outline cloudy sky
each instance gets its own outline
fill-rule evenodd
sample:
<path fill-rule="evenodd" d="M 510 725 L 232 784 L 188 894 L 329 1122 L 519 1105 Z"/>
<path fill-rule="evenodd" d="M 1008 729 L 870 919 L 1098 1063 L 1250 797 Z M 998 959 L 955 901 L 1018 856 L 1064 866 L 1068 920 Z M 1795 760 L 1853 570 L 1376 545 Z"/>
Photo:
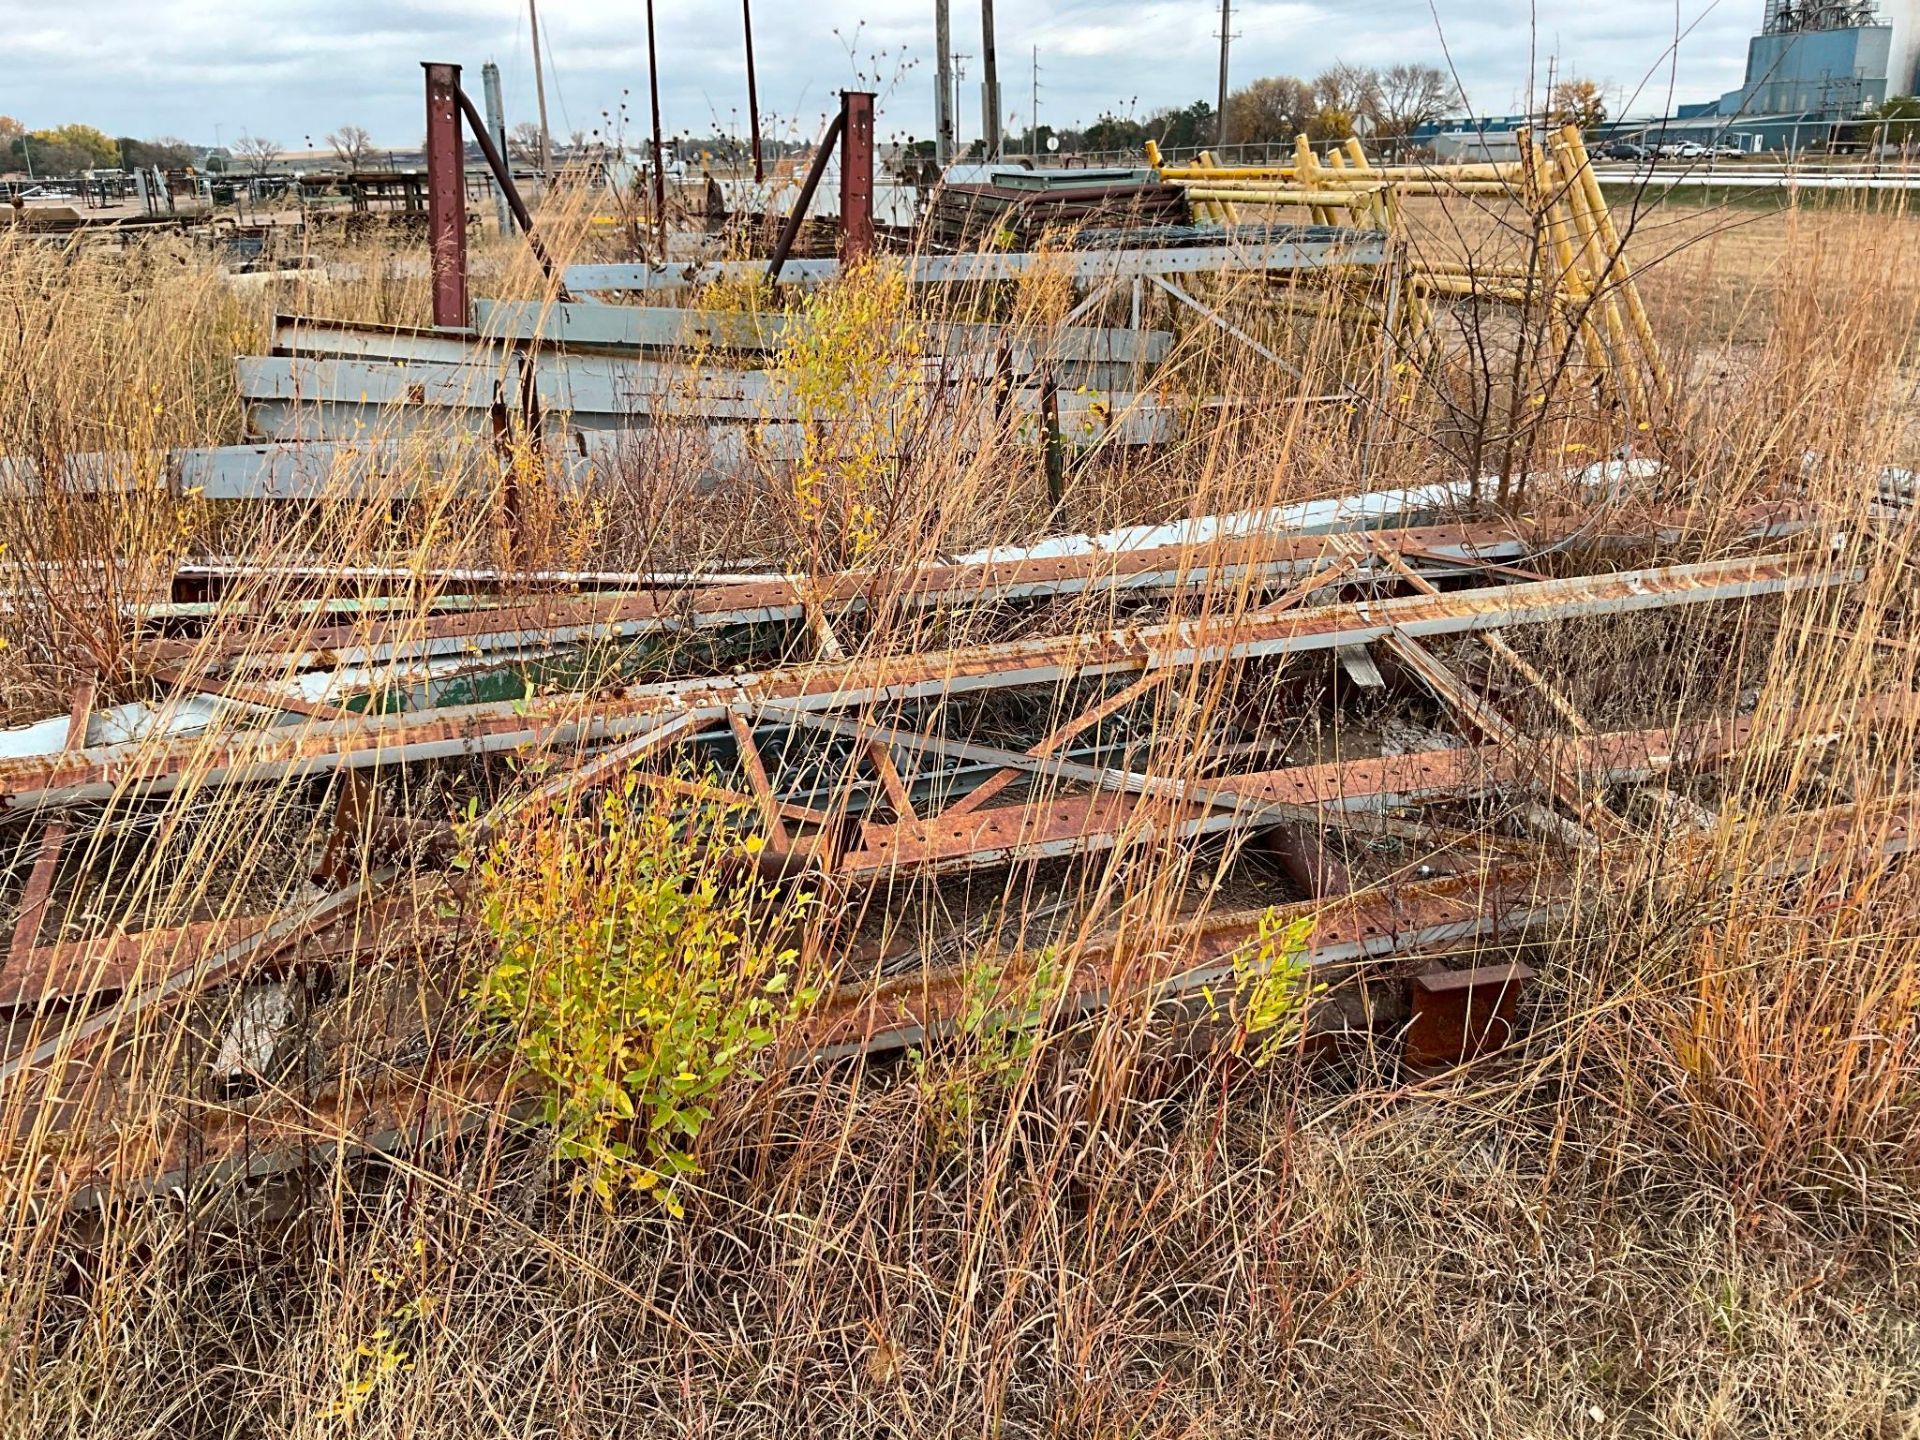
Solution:
<path fill-rule="evenodd" d="M 385 143 L 415 145 L 422 132 L 421 59 L 501 64 L 509 122 L 532 117 L 534 104 L 526 0 L 64 0 L 0 0 L 0 110 L 36 128 L 83 120 L 115 134 L 176 135 L 204 144 L 250 132 L 298 149 L 344 123 L 363 124 Z M 1451 61 L 1476 111 L 1513 111 L 1549 65 L 1604 83 L 1617 111 L 1712 97 L 1740 82 L 1747 35 L 1758 25 L 1758 0 L 1354 0 L 1238 0 L 1233 11 L 1235 83 L 1273 72 L 1309 76 L 1329 62 Z M 1067 124 L 1214 95 L 1217 60 L 1218 0 L 999 0 L 997 24 L 1004 104 L 1022 128 L 1031 109 L 1031 60 L 1038 46 L 1041 122 Z M 931 132 L 933 0 L 754 0 L 761 106 L 782 132 L 814 132 L 840 86 L 879 89 L 883 136 Z M 646 39 L 643 0 L 542 0 L 541 24 L 548 47 L 550 110 L 555 131 L 593 130 L 630 95 L 629 134 L 645 134 Z M 664 127 L 669 134 L 743 130 L 746 103 L 738 0 L 657 0 Z M 953 0 L 956 52 L 978 57 L 981 28 L 972 0 Z M 963 123 L 978 133 L 978 58 L 966 61 Z"/>

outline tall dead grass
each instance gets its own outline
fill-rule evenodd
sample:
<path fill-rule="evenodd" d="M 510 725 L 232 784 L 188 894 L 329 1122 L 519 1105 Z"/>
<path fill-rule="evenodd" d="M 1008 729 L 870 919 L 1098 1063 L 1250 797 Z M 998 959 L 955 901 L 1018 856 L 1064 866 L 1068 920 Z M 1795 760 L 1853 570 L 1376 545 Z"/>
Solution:
<path fill-rule="evenodd" d="M 536 1137 L 508 1129 L 150 1199 L 108 1190 L 66 1215 L 38 1188 L 59 1141 L 13 1151 L 0 1253 L 4 1423 L 15 1434 L 1057 1434 L 1905 1435 L 1920 1425 L 1914 1049 L 1920 954 L 1911 878 L 1874 824 L 1792 872 L 1790 808 L 1887 801 L 1913 792 L 1913 711 L 1811 743 L 1769 745 L 1686 795 L 1716 807 L 1707 826 L 1647 825 L 1639 843 L 1580 859 L 1572 913 L 1528 953 L 1541 972 L 1520 1046 L 1461 1073 L 1409 1077 L 1385 1051 L 1258 1066 L 1132 1005 L 1006 1037 L 965 1029 L 900 1058 L 815 1067 L 738 1087 L 704 1135 L 679 1222 L 650 1207 L 606 1209 L 562 1185 Z M 1650 272 L 1646 288 L 1687 375 L 1658 479 L 1585 497 L 1595 534 L 1676 505 L 1691 518 L 1647 560 L 1725 554 L 1741 504 L 1792 495 L 1826 517 L 1812 544 L 1866 575 L 1834 596 L 1513 633 L 1595 729 L 1662 724 L 1704 708 L 1770 717 L 1915 689 L 1910 530 L 1867 520 L 1883 464 L 1913 464 L 1915 282 L 1900 253 L 1904 214 L 1802 220 L 1787 212 L 1774 250 L 1702 239 Z M 1469 356 L 1403 407 L 1392 356 L 1356 356 L 1339 324 L 1283 322 L 1308 377 L 1251 374 L 1242 350 L 1184 331 L 1173 370 L 1206 394 L 1222 375 L 1270 398 L 1166 451 L 1082 456 L 1055 507 L 1032 435 L 1000 434 L 970 453 L 916 452 L 831 478 L 884 488 L 858 562 L 880 569 L 1055 530 L 1201 514 L 1446 476 L 1520 433 L 1536 475 L 1578 467 L 1642 442 L 1628 421 L 1502 411 Z M 371 258 L 362 280 L 292 297 L 239 293 L 191 258 L 103 259 L 0 249 L 0 372 L 26 377 L 0 404 L 0 447 L 48 466 L 83 450 L 141 454 L 238 438 L 224 357 L 259 343 L 270 309 L 325 304 L 364 318 L 419 318 L 423 296 Z M 9 590 L 0 673 L 12 717 L 53 713 L 87 670 L 134 691 L 123 614 L 181 559 L 244 542 L 251 558 L 434 567 L 498 555 L 492 506 L 445 488 L 393 511 L 387 498 L 260 519 L 169 496 L 153 473 L 127 496 L 0 498 Z M 1237 851 L 1152 842 L 1083 866 L 948 889 L 902 885 L 847 930 L 961 958 L 993 948 L 976 921 L 1066 945 L 1119 926 L 1148 954 L 1194 909 L 1262 902 Z M 297 893 L 292 867 L 331 797 L 295 783 L 115 811 L 84 849 L 96 899 L 146 923 L 243 912 Z M 529 566 L 839 563 L 804 489 L 771 481 L 702 493 L 638 464 L 544 530 Z M 1306 747 L 1342 721 L 1318 676 L 1287 668 L 1236 686 L 1202 671 L 1149 699 L 1126 739 L 1159 776 L 1203 775 L 1236 719 Z M 341 979 L 326 1063 L 374 1073 L 458 1032 L 461 954 L 424 967 L 397 943 Z M 1103 597 L 1016 618 L 985 606 L 923 611 L 879 601 L 840 641 L 860 654 L 1123 623 L 1134 608 Z M 110 1111 L 127 1131 L 189 1093 L 200 1012 L 146 1033 L 152 1062 Z M 215 622 L 241 635 L 292 592 L 264 583 Z M 34 848 L 19 825 L 4 843 L 10 911 Z M 1296 398 L 1361 376 L 1373 387 L 1351 410 Z M 1245 608 L 1245 587 L 1190 596 L 1184 613 Z M 1040 285 L 1021 297 L 1038 316 L 1059 304 Z"/>

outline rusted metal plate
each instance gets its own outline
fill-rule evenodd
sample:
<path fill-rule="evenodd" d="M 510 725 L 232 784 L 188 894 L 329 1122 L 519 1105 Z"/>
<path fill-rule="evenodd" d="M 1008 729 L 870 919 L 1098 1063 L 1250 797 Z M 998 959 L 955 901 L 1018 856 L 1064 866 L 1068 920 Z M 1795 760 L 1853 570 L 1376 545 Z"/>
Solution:
<path fill-rule="evenodd" d="M 1412 1014 L 1405 1034 L 1403 1058 L 1410 1066 L 1423 1067 L 1459 1064 L 1501 1048 L 1514 1037 L 1520 991 L 1536 972 L 1524 964 L 1515 963 L 1449 971 L 1431 971 L 1414 977 L 1410 984 Z"/>

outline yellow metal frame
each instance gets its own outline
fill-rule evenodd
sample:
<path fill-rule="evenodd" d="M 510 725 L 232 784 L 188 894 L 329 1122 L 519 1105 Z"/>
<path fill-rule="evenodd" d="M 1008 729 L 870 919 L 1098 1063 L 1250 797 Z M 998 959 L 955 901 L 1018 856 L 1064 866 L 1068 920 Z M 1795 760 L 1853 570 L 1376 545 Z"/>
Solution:
<path fill-rule="evenodd" d="M 1291 165 L 1225 166 L 1205 150 L 1189 165 L 1169 165 L 1154 142 L 1146 142 L 1147 159 L 1164 181 L 1185 185 L 1198 218 L 1230 226 L 1241 222 L 1241 208 L 1305 208 L 1316 224 L 1343 223 L 1393 234 L 1403 232 L 1404 201 L 1413 197 L 1480 196 L 1505 198 L 1526 206 L 1533 217 L 1534 259 L 1532 266 L 1477 267 L 1406 259 L 1402 303 L 1394 317 L 1400 340 L 1410 345 L 1436 342 L 1432 300 L 1468 299 L 1542 309 L 1557 347 L 1574 338 L 1586 363 L 1633 413 L 1644 415 L 1652 403 L 1672 404 L 1671 379 L 1639 293 L 1631 266 L 1577 127 L 1563 127 L 1544 146 L 1531 142 L 1521 161 L 1435 166 L 1375 164 L 1355 137 L 1319 155 L 1304 135 L 1296 137 Z M 1355 292 L 1350 274 L 1337 268 L 1324 276 L 1326 305 L 1341 315 L 1379 303 Z"/>

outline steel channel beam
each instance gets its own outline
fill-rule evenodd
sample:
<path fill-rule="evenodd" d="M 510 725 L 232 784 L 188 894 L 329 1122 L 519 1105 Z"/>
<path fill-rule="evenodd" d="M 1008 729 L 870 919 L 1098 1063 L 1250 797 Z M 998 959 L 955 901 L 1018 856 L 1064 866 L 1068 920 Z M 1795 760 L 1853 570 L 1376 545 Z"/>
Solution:
<path fill-rule="evenodd" d="M 503 356 L 478 349 L 461 360 L 407 360 L 376 357 L 240 356 L 234 361 L 238 396 L 254 409 L 256 429 L 334 418 L 383 416 L 393 426 L 408 418 L 457 426 L 469 412 L 488 412 L 507 376 Z M 528 356 L 537 395 L 546 408 L 567 413 L 575 429 L 633 428 L 639 419 L 799 423 L 809 417 L 772 371 L 720 369 L 679 360 L 539 350 Z M 1179 408 L 1156 400 L 1153 393 L 1093 382 L 1133 378 L 1131 362 L 1071 362 L 1062 379 L 1100 393 L 1066 397 L 1063 423 L 1090 424 L 1101 415 L 1120 416 L 1124 410 L 1172 414 Z M 916 375 L 930 402 L 967 418 L 972 406 L 949 404 L 951 397 L 969 401 L 975 389 L 994 402 L 989 382 L 997 358 L 992 346 L 919 363 Z M 1044 362 L 1035 347 L 1015 345 L 1027 371 Z M 970 376 L 982 382 L 968 391 L 956 390 L 955 382 Z M 335 442 L 357 438 L 351 435 L 327 434 Z"/>
<path fill-rule="evenodd" d="M 571 597 L 418 621 L 351 623 L 275 637 L 252 637 L 205 669 L 219 674 L 227 663 L 282 673 L 312 665 L 353 665 L 553 643 L 761 623 L 789 623 L 803 618 L 806 598 L 817 599 L 834 617 L 863 610 L 876 587 L 884 586 L 889 602 L 915 607 L 973 605 L 1113 592 L 1146 593 L 1281 581 L 1312 574 L 1330 551 L 1324 537 L 1282 536 L 1223 541 L 1201 549 L 1179 546 L 1117 554 L 1100 553 L 929 567 L 913 572 L 846 572 L 803 592 L 797 581 L 773 580 L 701 588 L 684 595 Z M 1438 575 L 1473 573 L 1483 562 L 1530 553 L 1562 531 L 1519 533 L 1511 523 L 1419 527 L 1382 535 L 1384 545 L 1412 544 L 1439 559 Z M 143 655 L 160 664 L 212 658 L 204 641 L 187 640 L 144 646 Z"/>
<path fill-rule="evenodd" d="M 1318 230 L 1301 238 L 1206 246 L 1052 252 L 972 252 L 954 255 L 918 255 L 905 258 L 907 278 L 912 284 L 971 284 L 1018 279 L 1033 269 L 1064 273 L 1082 285 L 1146 275 L 1273 271 L 1282 272 L 1338 265 L 1376 266 L 1386 262 L 1386 237 L 1375 232 Z M 721 262 L 661 268 L 627 264 L 569 266 L 564 274 L 568 288 L 576 292 L 612 292 L 661 289 L 759 275 L 766 269 L 761 262 Z M 838 279 L 841 267 L 837 260 L 788 260 L 781 273 L 782 284 L 822 284 Z"/>
<path fill-rule="evenodd" d="M 479 300 L 475 302 L 476 330 L 485 341 L 508 340 L 581 348 L 625 351 L 702 349 L 774 354 L 806 324 L 789 315 L 712 312 L 684 308 L 528 301 Z M 1092 326 L 1033 328 L 982 322 L 938 321 L 923 325 L 926 352 L 940 356 L 990 354 L 1001 342 L 1012 344 L 1016 369 L 1050 361 L 1133 365 L 1157 363 L 1165 358 L 1175 338 L 1171 332 Z M 360 327 L 342 327 L 340 349 L 331 348 L 331 322 L 287 318 L 276 320 L 276 347 L 307 356 L 329 354 L 468 362 L 475 360 L 475 342 L 462 352 L 410 353 L 419 343 L 433 344 L 432 332 L 392 331 L 403 352 L 378 350 L 379 340 Z"/>
<path fill-rule="evenodd" d="M 959 650 L 819 663 L 736 677 L 698 677 L 632 686 L 612 701 L 578 694 L 444 709 L 425 715 L 380 716 L 211 738 L 88 749 L 69 758 L 37 756 L 0 761 L 0 812 L 169 792 L 184 783 L 199 786 L 325 774 L 337 769 L 618 740 L 678 710 L 724 719 L 726 708 L 770 703 L 817 711 L 876 706 L 933 696 L 1295 654 L 1375 642 L 1396 629 L 1420 637 L 1761 597 L 1858 583 L 1864 572 L 1854 568 L 1821 569 L 1789 556 L 1772 556 L 1304 608 L 1273 616 L 1230 616 L 1014 641 Z"/>

